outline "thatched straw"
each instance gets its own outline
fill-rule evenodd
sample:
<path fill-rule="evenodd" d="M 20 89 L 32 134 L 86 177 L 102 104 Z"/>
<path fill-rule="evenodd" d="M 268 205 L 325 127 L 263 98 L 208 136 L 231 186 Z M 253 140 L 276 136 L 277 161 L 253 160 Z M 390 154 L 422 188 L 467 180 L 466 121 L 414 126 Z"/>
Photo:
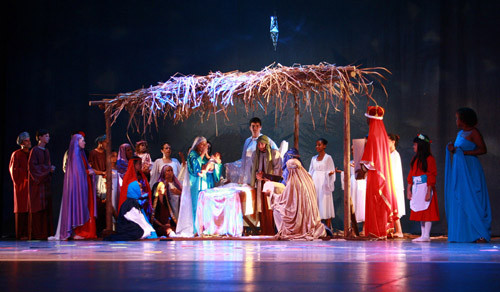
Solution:
<path fill-rule="evenodd" d="M 195 113 L 199 113 L 202 119 L 208 119 L 211 114 L 222 112 L 227 120 L 227 112 L 232 109 L 235 103 L 242 103 L 248 113 L 250 108 L 261 107 L 267 112 L 268 105 L 273 105 L 276 111 L 282 112 L 289 102 L 292 107 L 297 97 L 311 113 L 316 106 L 320 114 L 326 117 L 331 106 L 338 111 L 338 105 L 345 99 L 355 106 L 352 97 L 356 95 L 365 95 L 372 100 L 373 86 L 373 80 L 378 82 L 385 93 L 385 86 L 379 81 L 385 77 L 378 71 L 390 72 L 384 68 L 359 68 L 355 66 L 345 66 L 341 67 L 321 62 L 319 65 L 294 66 L 290 67 L 273 64 L 258 72 L 254 71 L 243 72 L 235 71 L 225 73 L 217 72 L 211 72 L 206 76 L 185 76 L 178 74 L 173 76 L 166 82 L 147 88 L 140 89 L 132 92 L 119 94 L 109 102 L 108 110 L 112 111 L 113 123 L 124 108 L 130 115 L 129 126 L 133 124 L 137 130 L 143 132 L 154 123 L 158 128 L 158 119 L 169 117 L 175 122 L 184 121 Z"/>

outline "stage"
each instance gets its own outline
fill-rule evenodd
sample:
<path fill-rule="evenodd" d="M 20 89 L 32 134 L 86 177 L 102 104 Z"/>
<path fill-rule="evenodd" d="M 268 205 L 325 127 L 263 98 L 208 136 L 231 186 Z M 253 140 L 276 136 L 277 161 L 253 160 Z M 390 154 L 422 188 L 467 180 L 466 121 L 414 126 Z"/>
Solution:
<path fill-rule="evenodd" d="M 446 290 L 465 291 L 494 291 L 500 289 L 500 239 L 494 239 L 491 243 L 479 244 L 449 243 L 442 239 L 427 243 L 413 243 L 409 240 L 365 241 L 346 241 L 342 239 L 310 241 L 277 241 L 267 237 L 247 237 L 241 240 L 209 240 L 142 241 L 132 242 L 78 241 L 0 241 L 0 258 L 1 286 L 8 291 L 57 291 L 61 290 L 78 291 L 115 291 L 186 290 L 251 291 L 273 290 L 284 291 L 350 291 L 373 290 L 396 291 L 442 291 Z"/>

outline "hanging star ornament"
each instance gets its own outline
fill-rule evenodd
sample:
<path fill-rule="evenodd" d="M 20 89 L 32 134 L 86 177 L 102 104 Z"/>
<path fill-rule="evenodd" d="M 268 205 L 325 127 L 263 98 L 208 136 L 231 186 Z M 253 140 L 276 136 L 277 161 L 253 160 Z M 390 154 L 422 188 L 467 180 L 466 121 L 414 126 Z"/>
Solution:
<path fill-rule="evenodd" d="M 277 16 L 271 16 L 270 27 L 270 34 L 273 44 L 275 52 L 276 51 L 278 39 L 279 32 L 278 27 L 278 23 Z"/>

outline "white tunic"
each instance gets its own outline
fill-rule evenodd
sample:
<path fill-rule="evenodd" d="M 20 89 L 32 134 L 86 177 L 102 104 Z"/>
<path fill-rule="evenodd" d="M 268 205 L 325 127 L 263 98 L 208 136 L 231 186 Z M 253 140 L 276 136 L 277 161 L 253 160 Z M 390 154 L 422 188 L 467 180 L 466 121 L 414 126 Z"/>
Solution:
<path fill-rule="evenodd" d="M 392 174 L 395 191 L 395 196 L 397 201 L 398 211 L 398 217 L 400 218 L 406 214 L 405 207 L 405 197 L 404 184 L 402 168 L 400 154 L 395 150 L 390 154 L 392 170 Z"/>
<path fill-rule="evenodd" d="M 353 166 L 350 166 L 351 174 L 350 178 L 351 182 L 351 196 L 354 207 L 356 219 L 357 223 L 365 221 L 365 216 L 366 194 L 366 179 L 361 179 L 357 180 L 356 177 L 355 171 Z M 351 160 L 351 164 L 353 163 Z"/>
<path fill-rule="evenodd" d="M 333 198 L 334 185 L 336 177 L 336 173 L 329 175 L 330 171 L 335 171 L 335 166 L 333 160 L 331 156 L 326 153 L 321 162 L 317 160 L 318 155 L 314 156 L 311 161 L 309 172 L 312 177 L 315 187 L 317 196 L 317 200 L 321 219 L 325 219 L 334 218 L 335 216 Z"/>

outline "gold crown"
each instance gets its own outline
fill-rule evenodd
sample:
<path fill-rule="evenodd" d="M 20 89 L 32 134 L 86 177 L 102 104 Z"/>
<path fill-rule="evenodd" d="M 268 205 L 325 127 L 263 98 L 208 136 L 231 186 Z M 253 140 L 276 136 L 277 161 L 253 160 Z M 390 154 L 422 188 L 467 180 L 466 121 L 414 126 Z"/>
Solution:
<path fill-rule="evenodd" d="M 383 108 L 379 106 L 369 106 L 365 115 L 366 116 L 370 118 L 381 119 L 383 118 L 385 112 L 384 108 Z"/>

